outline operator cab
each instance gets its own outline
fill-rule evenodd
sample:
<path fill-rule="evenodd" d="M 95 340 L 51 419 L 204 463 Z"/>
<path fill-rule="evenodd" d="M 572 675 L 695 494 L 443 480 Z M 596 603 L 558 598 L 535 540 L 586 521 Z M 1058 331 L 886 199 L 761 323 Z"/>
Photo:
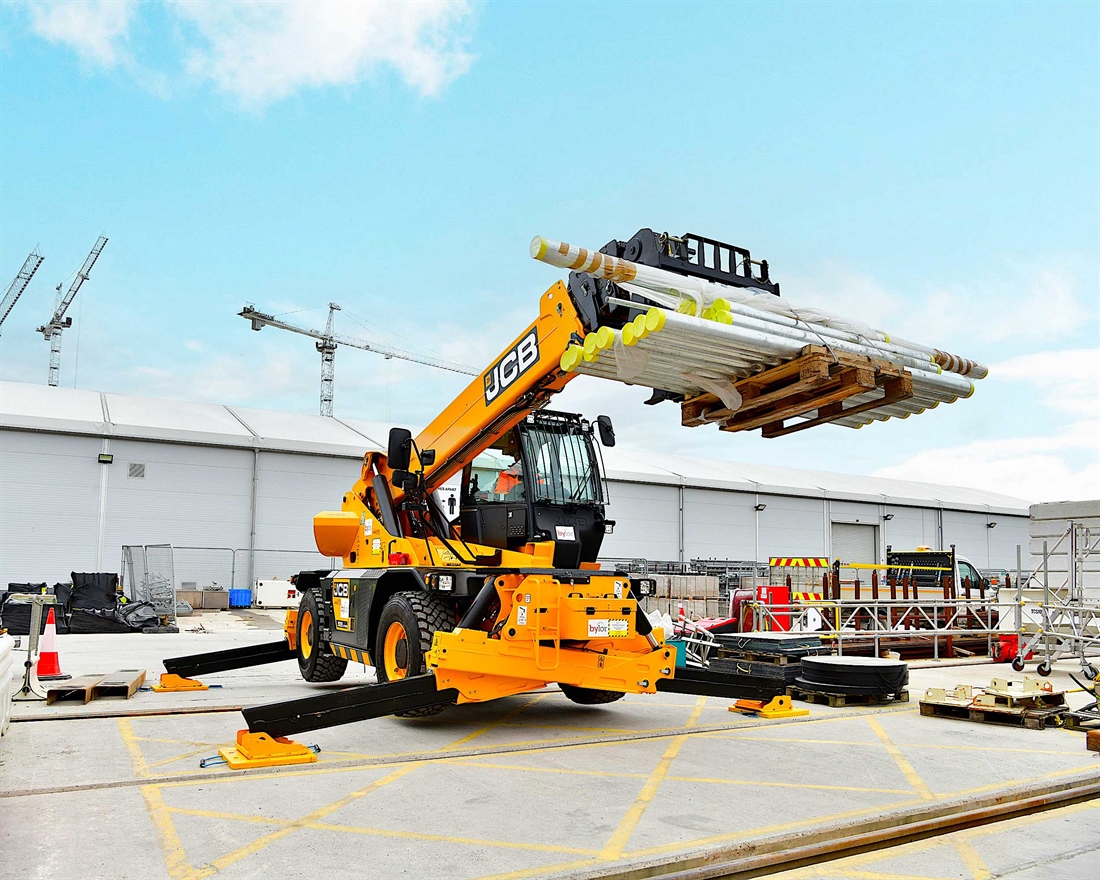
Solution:
<path fill-rule="evenodd" d="M 525 418 L 464 469 L 460 504 L 460 523 L 463 540 L 504 549 L 522 550 L 528 542 L 555 541 L 554 567 L 577 569 L 581 562 L 596 562 L 604 535 L 614 524 L 605 519 L 606 490 L 602 475 L 600 457 L 593 436 L 597 426 L 605 446 L 615 444 L 609 418 L 601 416 L 595 425 L 575 414 L 538 411 Z"/>

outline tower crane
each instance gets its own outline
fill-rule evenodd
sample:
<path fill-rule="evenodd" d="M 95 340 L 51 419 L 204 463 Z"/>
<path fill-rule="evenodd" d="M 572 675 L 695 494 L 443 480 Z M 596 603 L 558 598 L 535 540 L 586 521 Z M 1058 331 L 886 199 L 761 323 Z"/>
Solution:
<path fill-rule="evenodd" d="M 65 313 L 74 299 L 106 244 L 108 240 L 106 236 L 100 236 L 63 297 L 61 293 L 62 283 L 57 284 L 57 298 L 55 310 L 49 321 L 36 329 L 50 344 L 50 355 L 48 381 L 49 386 L 57 386 L 59 380 L 60 352 L 62 331 L 72 326 L 72 317 L 65 317 Z"/>
<path fill-rule="evenodd" d="M 20 271 L 11 283 L 0 304 L 0 326 L 7 317 L 20 297 L 44 259 L 35 248 L 27 258 Z"/>
<path fill-rule="evenodd" d="M 320 415 L 331 417 L 333 412 L 334 359 L 337 346 L 342 345 L 380 354 L 387 359 L 396 358 L 470 376 L 478 375 L 479 371 L 463 364 L 406 351 L 387 345 L 334 333 L 334 314 L 342 308 L 336 303 L 329 303 L 328 317 L 324 331 L 303 327 L 256 310 L 253 304 L 246 304 L 238 315 L 251 321 L 252 329 L 258 331 L 267 325 L 307 336 L 316 340 L 316 349 L 321 355 L 321 382 Z"/>

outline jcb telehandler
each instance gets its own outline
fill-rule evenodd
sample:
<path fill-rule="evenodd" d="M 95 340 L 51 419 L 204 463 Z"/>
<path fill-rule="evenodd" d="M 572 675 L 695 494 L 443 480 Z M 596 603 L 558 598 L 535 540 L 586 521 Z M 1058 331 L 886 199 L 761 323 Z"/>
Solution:
<path fill-rule="evenodd" d="M 419 716 L 440 712 L 447 704 L 485 701 L 557 684 L 568 698 L 582 704 L 610 703 L 629 693 L 665 691 L 767 700 L 781 692 L 768 680 L 676 666 L 675 652 L 638 607 L 652 582 L 601 568 L 597 562 L 604 535 L 611 532 L 597 434 L 605 447 L 616 442 L 610 419 L 547 411 L 547 403 L 576 375 L 560 368 L 566 349 L 600 327 L 619 328 L 649 307 L 630 308 L 631 296 L 610 282 L 572 271 L 567 284 L 558 281 L 541 296 L 538 317 L 418 437 L 394 427 L 385 450 L 366 453 L 360 478 L 343 497 L 340 510 L 316 514 L 313 527 L 319 553 L 344 560 L 339 571 L 305 571 L 296 576 L 301 606 L 288 613 L 284 643 L 164 661 L 169 673 L 188 676 L 295 657 L 306 681 L 325 682 L 340 680 L 350 660 L 375 666 L 378 683 L 244 710 L 250 730 L 277 736 L 388 714 Z M 715 268 L 704 266 L 686 242 L 643 229 L 629 242 L 610 242 L 604 252 L 715 280 Z M 722 273 L 723 282 L 779 295 L 777 284 L 753 274 L 747 255 L 741 269 Z M 462 483 L 456 511 L 444 510 L 434 492 L 458 474 Z"/>

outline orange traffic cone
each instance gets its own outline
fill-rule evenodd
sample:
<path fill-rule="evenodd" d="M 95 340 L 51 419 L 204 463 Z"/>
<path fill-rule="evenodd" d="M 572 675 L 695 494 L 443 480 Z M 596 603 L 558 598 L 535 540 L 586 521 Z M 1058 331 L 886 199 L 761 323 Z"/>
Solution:
<path fill-rule="evenodd" d="M 43 634 L 37 667 L 37 677 L 41 680 L 52 680 L 67 679 L 72 677 L 61 672 L 57 647 L 55 612 L 52 606 L 49 610 L 45 629 Z"/>

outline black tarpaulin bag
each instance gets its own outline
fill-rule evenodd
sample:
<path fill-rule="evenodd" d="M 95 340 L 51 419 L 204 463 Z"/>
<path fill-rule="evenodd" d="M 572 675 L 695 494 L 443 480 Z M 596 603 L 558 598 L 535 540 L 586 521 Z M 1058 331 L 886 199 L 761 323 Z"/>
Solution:
<path fill-rule="evenodd" d="M 130 602 L 132 603 L 120 604 L 115 610 L 115 616 L 131 630 L 140 631 L 146 627 L 159 625 L 159 618 L 153 605 L 147 602 Z"/>
<path fill-rule="evenodd" d="M 69 619 L 69 631 L 73 634 L 102 634 L 135 632 L 124 622 L 115 617 L 115 609 L 90 609 L 74 608 Z"/>
<path fill-rule="evenodd" d="M 110 572 L 100 573 L 84 573 L 72 572 L 72 593 L 69 604 L 71 609 L 114 609 L 117 603 L 117 591 L 119 580 L 117 573 Z"/>

